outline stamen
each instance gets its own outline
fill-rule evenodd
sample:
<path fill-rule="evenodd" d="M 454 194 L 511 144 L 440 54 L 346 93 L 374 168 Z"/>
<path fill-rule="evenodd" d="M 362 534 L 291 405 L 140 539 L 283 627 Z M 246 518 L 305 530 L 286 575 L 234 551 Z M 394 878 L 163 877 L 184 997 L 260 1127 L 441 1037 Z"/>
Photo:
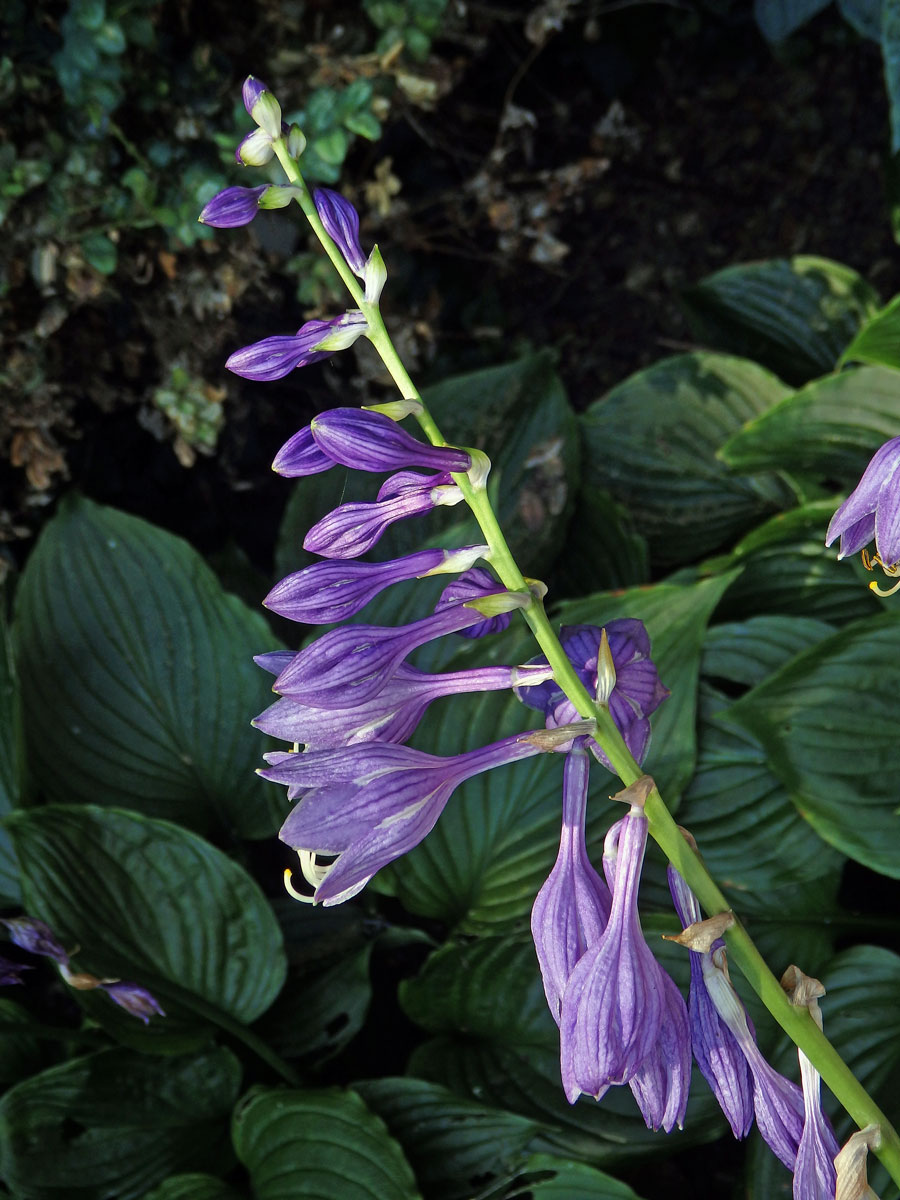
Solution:
<path fill-rule="evenodd" d="M 900 590 L 900 580 L 887 590 L 882 589 L 876 581 L 869 582 L 868 588 L 880 597 L 888 597 Z M 896 574 L 898 573 L 895 569 L 892 573 Z"/>
<path fill-rule="evenodd" d="M 888 577 L 895 577 L 900 576 L 900 561 L 886 565 L 878 554 L 871 555 L 864 548 L 861 552 L 861 557 L 864 568 L 869 571 L 873 570 L 874 566 L 879 566 Z M 887 597 L 900 590 L 900 581 L 888 590 L 883 590 L 877 582 L 873 581 L 867 587 L 881 597 Z"/>
<path fill-rule="evenodd" d="M 315 904 L 314 896 L 300 893 L 294 887 L 292 883 L 292 873 L 290 868 L 285 868 L 284 873 L 284 884 L 288 894 L 293 898 L 304 903 Z"/>
<path fill-rule="evenodd" d="M 308 850 L 297 850 L 302 875 L 314 889 L 325 879 L 333 863 L 324 864 L 318 863 L 316 853 Z"/>

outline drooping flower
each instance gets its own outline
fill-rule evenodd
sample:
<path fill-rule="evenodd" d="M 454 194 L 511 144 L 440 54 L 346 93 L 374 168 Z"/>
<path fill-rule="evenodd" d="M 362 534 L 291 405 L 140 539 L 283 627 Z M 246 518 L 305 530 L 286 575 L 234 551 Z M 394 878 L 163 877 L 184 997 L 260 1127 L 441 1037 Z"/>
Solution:
<path fill-rule="evenodd" d="M 352 345 L 368 328 L 365 318 L 355 309 L 330 320 L 312 320 L 307 322 L 292 336 L 272 336 L 235 351 L 226 361 L 226 367 L 238 376 L 257 381 L 272 381 L 282 378 L 295 369 L 327 358 L 334 352 Z"/>
<path fill-rule="evenodd" d="M 20 918 L 0 919 L 0 924 L 6 927 L 13 944 L 28 952 L 53 959 L 57 964 L 64 965 L 69 962 L 69 955 L 63 947 L 50 927 L 44 921 L 26 916 Z"/>
<path fill-rule="evenodd" d="M 327 624 L 339 622 L 353 616 L 385 588 L 397 582 L 463 569 L 489 552 L 486 544 L 450 551 L 427 549 L 398 559 L 375 563 L 338 560 L 318 562 L 290 575 L 275 585 L 262 603 L 272 611 L 291 620 L 307 624 Z"/>
<path fill-rule="evenodd" d="M 828 547 L 840 536 L 839 559 L 860 552 L 874 538 L 876 554 L 870 558 L 864 554 L 864 565 L 878 564 L 889 577 L 900 574 L 900 443 L 900 437 L 896 437 L 883 444 L 869 462 L 856 488 L 835 513 L 828 527 L 825 543 Z M 888 595 L 900 588 L 899 582 L 885 593 L 874 583 L 869 586 L 882 595 Z"/>
<path fill-rule="evenodd" d="M 365 703 L 378 695 L 410 652 L 422 644 L 484 619 L 477 600 L 445 609 L 433 615 L 403 626 L 385 627 L 361 624 L 330 630 L 297 654 L 276 679 L 274 690 L 281 694 L 299 699 L 309 706 L 332 709 L 352 708 Z M 517 593 L 506 593 L 498 586 L 492 597 L 501 595 L 513 607 L 521 607 L 531 599 Z"/>
<path fill-rule="evenodd" d="M 710 952 L 690 951 L 691 981 L 689 995 L 689 1014 L 692 1050 L 701 1072 L 709 1085 L 730 1125 L 734 1136 L 739 1139 L 746 1137 L 752 1125 L 754 1116 L 752 1075 L 746 1058 L 736 1038 L 717 1010 L 707 986 L 707 979 L 713 980 L 723 970 L 713 962 L 711 950 L 723 948 L 721 940 L 711 945 Z M 678 916 L 684 929 L 701 921 L 702 915 L 696 897 L 678 872 L 670 865 L 668 869 L 669 887 Z M 721 986 L 732 987 L 726 976 Z"/>
<path fill-rule="evenodd" d="M 648 1127 L 654 1130 L 662 1128 L 668 1134 L 675 1127 L 683 1128 L 689 1095 L 691 1072 L 691 1037 L 687 1010 L 680 992 L 671 977 L 660 968 L 664 994 L 664 1011 L 658 1041 L 628 1083 Z"/>
<path fill-rule="evenodd" d="M 152 1015 L 166 1016 L 165 1012 L 152 994 L 146 989 L 135 983 L 123 981 L 100 984 L 101 989 L 109 996 L 111 1000 L 130 1014 L 148 1024 Z"/>
<path fill-rule="evenodd" d="M 589 948 L 597 944 L 609 918 L 611 901 L 609 888 L 589 862 L 585 841 L 585 825 L 588 788 L 589 762 L 583 738 L 578 738 L 566 755 L 564 768 L 562 830 L 558 855 L 552 871 L 536 897 L 531 916 L 531 928 L 548 1004 L 555 1021 L 559 1025 L 564 991 L 574 968 Z"/>
<path fill-rule="evenodd" d="M 434 674 L 428 674 L 402 662 L 377 696 L 365 703 L 349 709 L 332 710 L 312 707 L 289 697 L 282 697 L 252 722 L 255 727 L 276 738 L 311 749 L 330 749 L 366 741 L 401 743 L 409 738 L 434 700 L 448 695 L 508 689 L 533 673 L 536 679 L 550 668 L 501 666 Z M 289 655 L 274 669 L 277 674 L 293 656 Z"/>
<path fill-rule="evenodd" d="M 353 408 L 336 408 L 324 412 L 311 421 L 310 428 L 317 445 L 335 462 L 355 469 L 374 472 L 397 471 L 410 467 L 434 470 L 440 472 L 466 472 L 471 465 L 471 458 L 467 451 L 447 446 L 435 446 L 414 438 L 395 421 L 379 412 Z"/>
<path fill-rule="evenodd" d="M 650 655 L 650 641 L 643 623 L 636 619 L 616 619 L 601 627 L 582 625 L 562 627 L 559 638 L 567 656 L 590 694 L 605 699 L 612 717 L 634 758 L 641 764 L 649 746 L 650 732 L 649 717 L 670 693 L 662 684 Z M 522 702 L 544 713 L 548 729 L 569 723 L 578 717 L 574 706 L 556 682 L 551 680 L 544 684 L 518 689 L 516 694 Z M 607 637 L 613 677 L 599 676 L 604 629 Z M 596 758 L 606 766 L 610 765 L 603 751 L 592 739 L 588 745 Z M 547 662 L 542 655 L 532 662 Z"/>
<path fill-rule="evenodd" d="M 630 1082 L 657 1044 L 663 1019 L 665 987 L 661 968 L 644 940 L 637 909 L 637 893 L 647 836 L 647 820 L 640 808 L 632 807 L 627 816 L 613 826 L 605 839 L 604 870 L 612 892 L 611 914 L 599 941 L 585 952 L 571 973 L 563 998 L 560 1024 L 562 1081 L 566 1096 L 572 1104 L 582 1092 L 599 1099 L 610 1086 Z"/>
<path fill-rule="evenodd" d="M 803 1051 L 798 1051 L 804 1104 L 805 1118 L 794 1169 L 793 1200 L 833 1200 L 836 1188 L 836 1170 L 834 1161 L 840 1149 L 830 1125 L 821 1108 L 820 1075 Z"/>
<path fill-rule="evenodd" d="M 34 969 L 28 964 L 19 963 L 8 959 L 0 955 L 0 986 L 6 986 L 24 983 L 21 977 L 23 971 Z"/>
<path fill-rule="evenodd" d="M 358 557 L 377 543 L 390 525 L 399 520 L 429 512 L 439 506 L 452 506 L 462 501 L 463 493 L 448 472 L 430 476 L 406 471 L 390 477 L 380 488 L 375 502 L 350 502 L 340 505 L 311 527 L 303 542 L 304 549 L 329 558 L 349 559 Z"/>
<path fill-rule="evenodd" d="M 485 569 L 475 567 L 464 572 L 444 589 L 435 607 L 435 612 L 448 605 L 455 604 L 485 593 L 494 583 L 493 577 Z M 475 639 L 505 630 L 511 622 L 512 613 L 508 612 L 489 618 L 466 629 L 457 631 L 459 636 Z"/>
<path fill-rule="evenodd" d="M 270 767 L 260 772 L 264 777 L 287 785 L 303 797 L 285 821 L 279 837 L 298 852 L 305 877 L 315 885 L 315 900 L 326 905 L 338 904 L 356 895 L 379 869 L 416 846 L 433 827 L 454 789 L 472 775 L 542 752 L 525 733 L 451 758 L 440 758 L 403 746 L 374 742 L 331 751 L 269 754 Z M 337 856 L 332 864 L 322 868 L 315 860 L 317 856 Z"/>

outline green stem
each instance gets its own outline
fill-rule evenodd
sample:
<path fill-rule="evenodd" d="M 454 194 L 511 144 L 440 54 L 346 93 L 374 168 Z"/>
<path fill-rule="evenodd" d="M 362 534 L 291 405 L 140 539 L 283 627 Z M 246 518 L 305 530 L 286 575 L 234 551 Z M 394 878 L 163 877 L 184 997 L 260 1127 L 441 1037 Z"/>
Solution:
<path fill-rule="evenodd" d="M 735 963 L 775 1020 L 812 1062 L 837 1099 L 860 1127 L 873 1123 L 881 1127 L 882 1145 L 876 1153 L 896 1183 L 900 1186 L 900 1136 L 815 1023 L 806 1007 L 793 1006 L 739 920 L 725 934 L 731 961 Z M 530 604 L 521 611 L 562 688 L 581 717 L 597 721 L 596 740 L 626 787 L 643 775 L 606 708 L 589 695 L 565 653 L 539 598 L 533 596 Z M 276 152 L 291 181 L 302 188 L 297 200 L 357 304 L 363 309 L 369 323 L 369 337 L 404 399 L 422 399 L 394 347 L 378 308 L 364 303 L 360 286 L 324 229 L 296 168 L 276 142 Z M 688 844 L 655 787 L 645 802 L 649 831 L 709 915 L 730 911 L 729 902 L 710 876 L 698 854 Z M 488 559 L 503 584 L 511 591 L 528 591 L 528 583 L 515 561 L 484 487 L 476 488 L 466 474 L 453 475 L 478 522 L 489 550 Z M 425 405 L 415 418 L 432 444 L 440 446 L 448 444 Z"/>

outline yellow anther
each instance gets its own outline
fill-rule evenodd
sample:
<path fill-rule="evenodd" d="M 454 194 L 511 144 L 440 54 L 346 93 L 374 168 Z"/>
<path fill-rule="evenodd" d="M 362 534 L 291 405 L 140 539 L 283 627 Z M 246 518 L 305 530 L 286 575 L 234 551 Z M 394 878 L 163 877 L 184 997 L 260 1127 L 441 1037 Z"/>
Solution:
<path fill-rule="evenodd" d="M 290 868 L 285 868 L 283 877 L 286 890 L 291 897 L 301 902 L 314 904 L 314 896 L 301 893 L 296 890 L 292 883 L 292 872 Z"/>
<path fill-rule="evenodd" d="M 867 571 L 871 571 L 878 565 L 888 577 L 895 577 L 900 576 L 900 561 L 890 564 L 885 564 L 878 553 L 871 555 L 864 548 L 861 552 L 861 559 L 864 567 Z M 881 597 L 887 597 L 900 590 L 900 579 L 894 586 L 887 590 L 882 589 L 878 583 L 874 581 L 868 584 L 869 589 Z"/>

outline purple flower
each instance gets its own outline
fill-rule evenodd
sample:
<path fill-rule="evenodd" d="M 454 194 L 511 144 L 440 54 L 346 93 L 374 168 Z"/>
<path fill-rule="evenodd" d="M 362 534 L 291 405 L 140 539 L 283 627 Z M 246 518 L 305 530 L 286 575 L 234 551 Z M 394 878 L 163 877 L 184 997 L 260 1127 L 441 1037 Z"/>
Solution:
<path fill-rule="evenodd" d="M 242 86 L 242 100 L 247 114 L 252 117 L 253 112 L 253 108 L 264 92 L 268 90 L 265 84 L 254 76 L 250 75 L 245 80 Z"/>
<path fill-rule="evenodd" d="M 442 472 L 466 472 L 471 464 L 471 457 L 466 451 L 446 446 L 434 446 L 414 438 L 395 421 L 379 412 L 347 407 L 329 410 L 314 418 L 311 424 L 312 433 L 318 446 L 335 462 L 355 469 L 375 472 L 400 470 L 410 466 Z"/>
<path fill-rule="evenodd" d="M 440 758 L 406 747 L 377 742 L 330 751 L 267 755 L 272 767 L 261 772 L 263 777 L 287 784 L 304 795 L 282 826 L 280 838 L 299 852 L 305 876 L 315 884 L 315 901 L 328 905 L 338 904 L 358 893 L 379 869 L 416 846 L 433 827 L 455 787 L 474 774 L 541 752 L 524 734 L 450 758 Z M 316 863 L 316 855 L 336 855 L 336 860 L 325 869 Z"/>
<path fill-rule="evenodd" d="M 555 1021 L 559 1024 L 564 992 L 572 971 L 588 949 L 597 944 L 609 918 L 611 900 L 607 885 L 594 869 L 588 858 L 585 841 L 585 823 L 588 787 L 588 759 L 583 738 L 577 738 L 565 758 L 562 827 L 558 856 L 552 871 L 536 897 L 532 911 L 531 928 L 548 1004 Z"/>
<path fill-rule="evenodd" d="M 377 696 L 363 704 L 349 709 L 333 710 L 314 708 L 288 697 L 280 699 L 252 722 L 255 727 L 276 738 L 312 749 L 329 749 L 372 740 L 396 743 L 405 742 L 417 726 L 428 707 L 435 699 L 452 694 L 501 690 L 512 687 L 529 673 L 550 670 L 546 668 L 501 666 L 436 674 L 428 674 L 402 662 Z M 289 654 L 274 670 L 278 673 L 293 656 Z"/>
<path fill-rule="evenodd" d="M 304 549 L 329 558 L 348 559 L 358 557 L 376 544 L 390 525 L 398 520 L 428 512 L 438 506 L 453 506 L 463 499 L 462 492 L 447 472 L 429 477 L 412 472 L 401 472 L 385 481 L 379 491 L 376 502 L 354 502 L 342 504 L 311 527 L 303 542 Z"/>
<path fill-rule="evenodd" d="M 640 808 L 632 808 L 627 816 L 614 825 L 607 836 L 604 853 L 604 869 L 613 894 L 609 920 L 598 942 L 586 951 L 573 970 L 564 993 L 560 1023 L 562 1084 L 569 1102 L 574 1103 L 582 1092 L 599 1099 L 611 1085 L 623 1084 L 633 1078 L 658 1041 L 663 1015 L 664 975 L 644 940 L 637 911 L 637 893 L 647 836 L 647 820 Z"/>
<path fill-rule="evenodd" d="M 344 709 L 356 707 L 377 696 L 409 653 L 420 645 L 483 619 L 474 607 L 459 605 L 404 626 L 387 627 L 359 624 L 329 631 L 298 653 L 276 679 L 274 689 L 278 693 L 300 699 L 308 706 L 331 709 Z"/>
<path fill-rule="evenodd" d="M 35 918 L 22 917 L 13 919 L 0 919 L 0 924 L 6 927 L 12 943 L 22 949 L 34 954 L 51 958 L 60 965 L 68 964 L 69 956 L 47 924 Z"/>
<path fill-rule="evenodd" d="M 660 968 L 664 992 L 664 1012 L 658 1040 L 653 1049 L 630 1080 L 629 1085 L 648 1127 L 655 1131 L 662 1127 L 667 1134 L 676 1126 L 683 1128 L 689 1093 L 691 1073 L 691 1037 L 687 1010 L 683 999 L 673 980 Z"/>
<path fill-rule="evenodd" d="M 282 131 L 281 109 L 277 100 L 261 81 L 249 75 L 242 86 L 242 99 L 247 113 L 261 129 L 272 139 L 279 137 Z"/>
<path fill-rule="evenodd" d="M 562 646 L 590 695 L 606 694 L 609 711 L 634 758 L 641 764 L 649 746 L 650 732 L 649 716 L 670 693 L 661 683 L 655 666 L 650 657 L 650 641 L 642 622 L 636 619 L 616 619 L 602 628 L 590 625 L 564 626 L 560 634 Z M 554 680 L 541 685 L 517 689 L 516 695 L 524 703 L 544 713 L 547 727 L 554 728 L 577 719 L 576 709 Z M 598 664 L 605 627 L 613 670 L 611 679 L 599 680 Z M 589 746 L 596 758 L 606 766 L 611 767 L 600 746 L 591 739 Z M 541 656 L 531 661 L 545 663 L 546 659 Z"/>
<path fill-rule="evenodd" d="M 323 451 L 314 439 L 311 428 L 307 425 L 302 428 L 285 443 L 278 452 L 272 464 L 272 470 L 286 477 L 301 477 L 322 472 L 335 466 L 334 460 Z"/>
<path fill-rule="evenodd" d="M 313 320 L 306 322 L 294 336 L 271 336 L 234 352 L 226 361 L 226 367 L 237 375 L 256 381 L 272 381 L 282 378 L 295 369 L 328 358 L 331 353 L 349 346 L 368 329 L 365 319 L 359 311 L 354 310 L 327 321 Z"/>
<path fill-rule="evenodd" d="M 202 223 L 215 228 L 233 228 L 249 224 L 259 212 L 259 201 L 270 185 L 265 184 L 258 187 L 250 188 L 237 186 L 224 189 L 211 199 L 202 210 L 198 220 Z"/>
<path fill-rule="evenodd" d="M 835 1196 L 837 1177 L 834 1161 L 840 1150 L 832 1129 L 821 1108 L 820 1075 L 803 1052 L 798 1050 L 800 1065 L 805 1117 L 794 1170 L 793 1189 L 793 1200 L 830 1200 Z"/>
<path fill-rule="evenodd" d="M 714 1094 L 731 1127 L 734 1136 L 739 1139 L 746 1137 L 753 1123 L 753 1082 L 747 1060 L 736 1038 L 717 1010 L 707 987 L 706 979 L 714 980 L 721 969 L 713 961 L 712 954 L 690 951 L 691 980 L 689 998 L 689 1011 L 692 1049 L 700 1070 Z M 696 898 L 679 873 L 670 865 L 668 869 L 669 885 L 674 904 L 683 928 L 700 921 L 702 915 Z M 730 983 L 724 978 L 721 985 L 730 988 Z M 723 944 L 720 940 L 712 949 L 719 949 Z"/>
<path fill-rule="evenodd" d="M 14 962 L 0 955 L 0 986 L 6 986 L 24 983 L 21 977 L 22 972 L 33 969 L 29 964 L 25 964 Z"/>
<path fill-rule="evenodd" d="M 337 246 L 351 270 L 360 278 L 365 278 L 366 261 L 359 240 L 359 217 L 353 205 L 338 193 L 329 189 L 323 188 L 314 190 L 313 200 L 319 216 L 328 235 Z"/>
<path fill-rule="evenodd" d="M 461 602 L 485 594 L 486 589 L 495 590 L 496 582 L 491 574 L 483 568 L 472 568 L 461 575 L 444 589 L 435 607 L 435 612 L 447 605 Z M 513 614 L 509 612 L 487 619 L 467 629 L 458 631 L 459 635 L 470 638 L 479 638 L 491 633 L 501 632 L 509 626 Z"/>
<path fill-rule="evenodd" d="M 874 537 L 876 553 L 871 560 L 864 556 L 865 565 L 875 562 L 891 577 L 900 573 L 900 436 L 883 444 L 871 459 L 856 488 L 835 513 L 828 527 L 825 544 L 829 546 L 840 535 L 840 559 L 862 550 Z M 869 585 L 881 595 L 888 595 L 900 588 L 899 582 L 886 593 L 875 584 Z"/>
<path fill-rule="evenodd" d="M 488 546 L 473 546 L 450 552 L 439 549 L 428 549 L 394 560 L 376 563 L 338 560 L 318 562 L 288 576 L 273 588 L 262 603 L 272 611 L 291 620 L 308 624 L 337 623 L 354 615 L 386 587 L 398 582 L 459 568 L 458 564 L 471 562 L 488 552 Z"/>
<path fill-rule="evenodd" d="M 104 983 L 100 985 L 103 991 L 119 1006 L 126 1010 L 130 1014 L 148 1024 L 151 1016 L 156 1015 L 165 1016 L 166 1014 L 157 1001 L 148 990 L 134 983 L 121 981 L 110 983 Z"/>

